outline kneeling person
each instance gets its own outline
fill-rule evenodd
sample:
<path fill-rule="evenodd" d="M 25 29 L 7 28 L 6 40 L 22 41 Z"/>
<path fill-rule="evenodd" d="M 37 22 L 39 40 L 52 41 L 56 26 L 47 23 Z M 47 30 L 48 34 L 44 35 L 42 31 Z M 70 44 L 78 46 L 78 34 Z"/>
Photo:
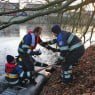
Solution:
<path fill-rule="evenodd" d="M 5 78 L 8 82 L 10 85 L 14 86 L 20 83 L 19 74 L 23 71 L 22 68 L 19 68 L 18 65 L 17 65 L 14 57 L 10 55 L 7 55 L 6 57 L 7 63 L 5 65 L 5 70 L 6 74 Z"/>

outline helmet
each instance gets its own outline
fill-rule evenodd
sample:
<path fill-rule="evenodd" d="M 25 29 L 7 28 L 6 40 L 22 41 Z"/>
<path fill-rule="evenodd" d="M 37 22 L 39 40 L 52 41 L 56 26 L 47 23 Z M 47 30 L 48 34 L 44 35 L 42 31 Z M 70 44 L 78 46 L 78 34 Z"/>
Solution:
<path fill-rule="evenodd" d="M 10 55 L 7 55 L 6 58 L 7 62 L 9 63 L 13 61 L 14 59 L 14 57 Z"/>
<path fill-rule="evenodd" d="M 59 25 L 54 25 L 51 30 L 53 33 L 59 34 L 61 31 L 61 29 Z"/>

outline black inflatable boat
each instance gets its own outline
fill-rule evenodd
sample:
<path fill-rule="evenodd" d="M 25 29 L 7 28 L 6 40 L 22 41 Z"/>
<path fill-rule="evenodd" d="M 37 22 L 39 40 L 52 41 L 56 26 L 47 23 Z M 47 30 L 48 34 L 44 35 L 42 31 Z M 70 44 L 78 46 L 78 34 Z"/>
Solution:
<path fill-rule="evenodd" d="M 17 86 L 11 87 L 13 88 L 8 87 L 8 83 L 4 80 L 0 83 L 1 88 L 0 89 L 0 95 L 39 95 L 43 87 L 48 79 L 48 75 L 42 74 L 38 74 L 36 78 L 35 79 L 37 83 L 36 85 L 32 84 L 30 84 L 26 86 L 22 87 L 21 86 Z M 45 72 L 47 73 L 46 70 Z"/>

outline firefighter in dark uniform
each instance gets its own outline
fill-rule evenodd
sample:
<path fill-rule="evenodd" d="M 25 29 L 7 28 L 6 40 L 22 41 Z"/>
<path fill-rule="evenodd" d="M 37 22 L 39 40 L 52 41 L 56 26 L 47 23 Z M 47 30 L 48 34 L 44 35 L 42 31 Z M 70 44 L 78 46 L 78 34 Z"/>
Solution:
<path fill-rule="evenodd" d="M 41 44 L 42 43 L 42 39 L 41 41 L 40 36 L 42 29 L 41 27 L 37 27 L 32 31 L 28 32 L 23 38 L 23 39 L 20 43 L 18 49 L 19 57 L 18 58 L 18 62 L 16 62 L 20 65 L 19 66 L 24 68 L 24 72 L 21 73 L 20 77 L 24 77 L 23 76 L 26 71 L 28 77 L 30 80 L 30 81 L 35 83 L 34 77 L 32 77 L 34 73 L 35 69 L 34 71 L 34 65 L 37 66 L 41 66 L 45 67 L 49 65 L 42 63 L 36 61 L 32 56 L 35 55 L 39 55 L 42 53 L 38 50 L 39 51 L 34 51 L 35 47 L 36 49 L 37 44 Z"/>
<path fill-rule="evenodd" d="M 84 46 L 79 38 L 75 35 L 70 32 L 68 32 L 61 30 L 60 26 L 58 25 L 54 25 L 51 30 L 52 30 L 52 32 L 56 37 L 57 38 L 51 41 L 46 42 L 45 44 L 47 44 L 47 49 L 50 49 L 55 52 L 60 52 L 60 56 L 58 60 L 60 60 L 62 67 L 62 69 L 61 76 L 64 83 L 68 83 L 72 82 L 73 78 L 72 71 L 72 66 L 76 65 L 77 64 L 79 59 L 81 58 L 85 51 L 85 50 Z M 52 47 L 48 45 L 50 44 L 54 44 L 54 42 L 55 44 L 56 42 L 59 47 L 59 49 L 52 48 Z"/>

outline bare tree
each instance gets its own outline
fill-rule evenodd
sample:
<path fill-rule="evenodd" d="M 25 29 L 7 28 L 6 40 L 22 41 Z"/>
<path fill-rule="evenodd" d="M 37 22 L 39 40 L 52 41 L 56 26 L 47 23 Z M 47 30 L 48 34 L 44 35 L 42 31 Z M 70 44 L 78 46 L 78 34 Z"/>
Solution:
<path fill-rule="evenodd" d="M 52 16 L 49 15 L 53 14 L 57 16 L 54 19 L 54 21 L 58 21 L 56 23 L 60 24 L 60 25 L 66 29 L 66 28 L 70 28 L 72 32 L 78 33 L 80 28 L 81 39 L 83 36 L 84 38 L 84 42 L 86 42 L 85 37 L 85 36 L 88 31 L 90 26 L 92 26 L 91 32 L 91 36 L 89 40 L 91 40 L 94 30 L 95 25 L 94 20 L 95 22 L 95 8 L 94 6 L 95 0 L 81 0 L 81 2 L 80 3 L 76 3 L 75 2 L 78 0 L 52 0 L 54 1 L 48 0 L 43 0 L 47 2 L 45 4 L 41 4 L 41 6 L 38 6 L 30 8 L 26 8 L 20 9 L 16 7 L 14 10 L 4 11 L 5 10 L 0 11 L 0 16 L 10 15 L 14 13 L 16 14 L 19 13 L 24 12 L 26 13 L 30 11 L 32 13 L 33 11 L 33 14 L 31 14 L 19 19 L 15 19 L 18 18 L 19 18 L 19 16 L 15 16 L 10 18 L 6 21 L 2 20 L 0 22 L 0 30 L 4 29 L 10 26 L 15 24 L 19 24 L 27 22 L 27 21 L 35 19 L 39 17 L 46 16 L 48 17 L 47 22 L 48 20 L 48 24 L 49 23 L 53 20 L 49 18 Z M 90 4 L 92 4 L 94 8 L 94 11 L 90 12 L 85 10 L 85 7 L 89 5 Z M 7 4 L 10 2 L 5 3 Z M 74 4 L 75 3 L 75 4 L 76 5 L 71 5 Z"/>
<path fill-rule="evenodd" d="M 86 0 L 83 2 L 79 4 L 73 5 L 75 6 L 70 6 L 72 3 L 76 1 L 77 0 L 66 0 L 68 1 L 64 0 L 66 1 L 62 0 L 57 0 L 53 1 L 45 5 L 35 8 L 31 8 L 17 9 L 12 11 L 4 12 L 0 12 L 0 16 L 2 16 L 8 14 L 20 12 L 29 11 L 35 11 L 35 14 L 34 14 L 30 16 L 25 17 L 24 19 L 18 20 L 13 20 L 12 22 L 12 20 L 9 22 L 10 21 L 6 22 L 1 22 L 0 30 L 14 24 L 20 24 L 35 18 L 38 17 L 48 15 L 50 14 L 59 12 L 63 10 L 63 13 L 68 11 L 69 10 L 77 9 L 81 7 L 82 6 L 86 5 L 90 3 L 94 3 L 95 1 L 93 0 Z M 63 3 L 62 6 L 56 7 L 58 8 L 54 7 L 57 5 L 55 4 L 61 4 L 59 3 Z M 50 10 L 46 9 L 48 8 L 51 7 L 53 8 Z"/>

